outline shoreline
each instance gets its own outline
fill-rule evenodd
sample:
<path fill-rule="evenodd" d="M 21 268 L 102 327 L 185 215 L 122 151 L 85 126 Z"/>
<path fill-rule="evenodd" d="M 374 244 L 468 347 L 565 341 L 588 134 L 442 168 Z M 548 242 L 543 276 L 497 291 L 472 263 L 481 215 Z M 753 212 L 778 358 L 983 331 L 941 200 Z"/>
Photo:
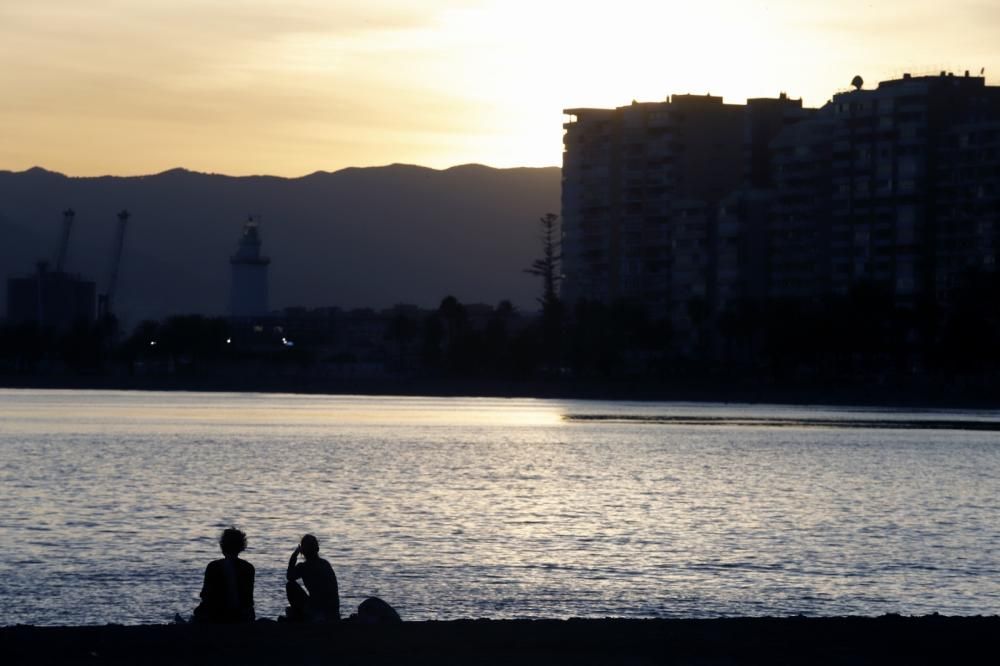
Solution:
<path fill-rule="evenodd" d="M 1000 627 L 1000 616 L 949 617 L 936 615 L 917 617 L 886 615 L 881 617 L 669 619 L 468 620 L 406 622 L 394 627 L 296 625 L 264 621 L 242 626 L 177 625 L 54 627 L 17 626 L 0 627 L 0 652 L 6 664 L 190 664 L 194 663 L 293 664 L 338 663 L 391 664 L 399 663 L 576 664 L 755 664 L 759 663 L 872 664 L 967 663 L 992 652 Z"/>
<path fill-rule="evenodd" d="M 354 395 L 422 397 L 466 397 L 661 402 L 720 403 L 875 408 L 1000 410 L 1000 391 L 957 390 L 953 387 L 891 388 L 876 385 L 831 387 L 803 386 L 778 387 L 743 384 L 721 385 L 706 381 L 693 381 L 684 386 L 646 381 L 536 380 L 531 381 L 423 378 L 323 378 L 311 376 L 261 377 L 234 377 L 222 375 L 157 376 L 149 377 L 113 375 L 0 375 L 0 389 L 164 391 L 303 394 L 308 395 Z"/>

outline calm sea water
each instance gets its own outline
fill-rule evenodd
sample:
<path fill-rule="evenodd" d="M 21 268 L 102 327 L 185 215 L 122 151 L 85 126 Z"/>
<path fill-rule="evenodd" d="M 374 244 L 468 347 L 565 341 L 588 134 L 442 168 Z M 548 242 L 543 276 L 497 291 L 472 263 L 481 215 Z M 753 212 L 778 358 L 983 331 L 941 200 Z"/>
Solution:
<path fill-rule="evenodd" d="M 0 624 L 160 623 L 195 607 L 205 564 L 218 556 L 219 529 L 234 523 L 249 533 L 248 559 L 257 567 L 257 616 L 274 617 L 284 610 L 283 571 L 300 534 L 313 532 L 338 573 L 345 611 L 372 594 L 383 597 L 409 619 L 548 617 L 703 617 L 753 615 L 926 614 L 998 614 L 1000 604 L 1000 432 L 980 429 L 1000 423 L 999 412 L 908 412 L 667 403 L 223 394 L 0 390 Z"/>

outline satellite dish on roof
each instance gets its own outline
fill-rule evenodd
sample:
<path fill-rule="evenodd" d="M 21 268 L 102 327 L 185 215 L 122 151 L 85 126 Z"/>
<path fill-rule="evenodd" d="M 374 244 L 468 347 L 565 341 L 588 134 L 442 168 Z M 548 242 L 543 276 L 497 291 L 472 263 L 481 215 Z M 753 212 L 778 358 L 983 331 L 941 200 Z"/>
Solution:
<path fill-rule="evenodd" d="M 859 75 L 857 75 L 852 78 L 851 84 L 856 90 L 860 90 L 864 84 L 863 78 Z"/>

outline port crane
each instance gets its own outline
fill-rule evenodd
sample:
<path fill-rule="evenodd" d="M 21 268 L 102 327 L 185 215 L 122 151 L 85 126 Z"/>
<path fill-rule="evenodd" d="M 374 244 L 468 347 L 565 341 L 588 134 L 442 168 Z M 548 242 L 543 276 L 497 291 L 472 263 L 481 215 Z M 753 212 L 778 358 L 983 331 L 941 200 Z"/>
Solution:
<path fill-rule="evenodd" d="M 113 315 L 113 305 L 117 284 L 126 227 L 131 214 L 124 209 L 117 214 L 118 222 L 115 235 L 111 259 L 110 275 L 106 292 L 99 297 L 99 315 L 101 319 L 107 318 Z"/>
<path fill-rule="evenodd" d="M 68 251 L 69 239 L 75 216 L 75 212 L 71 207 L 63 211 L 63 224 L 57 254 L 55 269 L 57 273 L 63 272 Z"/>

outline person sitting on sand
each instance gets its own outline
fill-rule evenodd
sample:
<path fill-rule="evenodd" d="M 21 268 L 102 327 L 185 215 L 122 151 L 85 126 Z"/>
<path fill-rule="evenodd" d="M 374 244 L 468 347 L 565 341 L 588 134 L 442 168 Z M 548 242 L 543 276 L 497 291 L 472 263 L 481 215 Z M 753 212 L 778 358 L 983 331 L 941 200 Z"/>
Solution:
<path fill-rule="evenodd" d="M 252 622 L 255 618 L 253 594 L 255 570 L 252 564 L 238 557 L 239 553 L 247 548 L 246 534 L 233 526 L 222 532 L 219 543 L 224 558 L 210 562 L 205 571 L 203 587 L 200 594 L 202 601 L 194 612 L 194 621 L 208 623 L 229 623 Z"/>
<path fill-rule="evenodd" d="M 334 571 L 329 562 L 319 556 L 319 543 L 315 536 L 307 534 L 301 538 L 300 543 L 293 552 L 289 561 L 287 572 L 286 594 L 290 605 L 286 612 L 287 619 L 291 621 L 326 622 L 337 622 L 340 618 L 338 582 Z M 304 556 L 305 562 L 297 562 L 300 553 Z M 296 582 L 300 577 L 305 585 L 305 589 Z"/>

